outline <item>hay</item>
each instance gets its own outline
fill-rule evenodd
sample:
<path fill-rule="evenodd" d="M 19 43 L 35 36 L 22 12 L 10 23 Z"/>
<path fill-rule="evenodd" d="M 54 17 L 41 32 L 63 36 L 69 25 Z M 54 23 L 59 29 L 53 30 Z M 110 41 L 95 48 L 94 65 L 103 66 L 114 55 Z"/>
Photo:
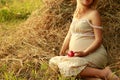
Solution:
<path fill-rule="evenodd" d="M 2 58 L 4 60 L 8 60 L 7 64 L 9 64 L 9 60 L 13 59 L 18 60 L 19 60 L 18 63 L 19 65 L 24 64 L 28 64 L 26 63 L 33 62 L 35 58 L 37 61 L 38 65 L 40 60 L 41 62 L 41 59 L 46 60 L 48 61 L 49 59 L 50 58 L 58 54 L 60 50 L 62 43 L 70 25 L 72 18 L 73 13 L 75 9 L 76 4 L 74 1 L 74 0 L 69 1 L 67 0 L 44 0 L 45 5 L 42 9 L 34 11 L 32 14 L 29 18 L 14 31 L 10 32 L 8 32 L 2 36 L 0 44 L 0 58 Z M 120 14 L 120 1 L 118 0 L 112 1 L 114 0 L 100 0 L 97 7 L 102 17 L 103 28 L 104 34 L 103 33 L 104 40 L 103 38 L 103 43 L 110 57 L 109 65 L 114 69 L 120 69 L 120 62 L 119 64 L 120 56 L 119 48 L 120 50 Z M 21 65 L 24 66 L 21 70 L 21 67 L 19 68 L 17 73 L 20 73 L 20 71 L 24 70 L 26 71 L 26 65 Z M 2 59 L 0 62 L 1 63 Z"/>

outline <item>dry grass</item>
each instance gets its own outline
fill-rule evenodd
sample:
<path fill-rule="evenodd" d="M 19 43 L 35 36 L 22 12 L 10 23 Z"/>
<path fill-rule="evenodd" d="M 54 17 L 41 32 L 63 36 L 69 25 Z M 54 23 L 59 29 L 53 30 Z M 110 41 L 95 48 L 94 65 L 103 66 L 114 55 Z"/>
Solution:
<path fill-rule="evenodd" d="M 26 21 L 13 31 L 4 32 L 4 35 L 1 30 L 0 36 L 1 40 L 0 41 L 0 58 L 1 58 L 0 62 L 0 66 L 3 67 L 3 64 L 6 64 L 6 69 L 3 70 L 3 72 L 0 72 L 1 77 L 0 78 L 1 79 L 5 79 L 4 74 L 4 72 L 14 71 L 14 76 L 18 78 L 23 78 L 20 80 L 48 80 L 49 77 L 49 80 L 60 80 L 59 74 L 57 74 L 54 72 L 51 73 L 51 71 L 48 67 L 48 60 L 52 57 L 56 55 L 58 55 L 60 48 L 68 29 L 72 18 L 72 15 L 76 5 L 74 1 L 62 0 L 51 0 L 47 1 L 44 0 L 46 6 L 40 10 L 36 10 Z M 104 40 L 103 42 L 106 49 L 110 56 L 109 60 L 110 58 L 109 64 L 114 71 L 118 71 L 117 74 L 120 74 L 119 70 L 120 68 L 120 61 L 119 63 L 120 57 L 120 51 L 119 53 L 120 45 L 120 4 L 119 6 L 120 2 L 119 0 L 117 0 L 113 2 L 113 0 L 100 0 L 98 4 L 98 9 L 100 13 L 101 13 L 104 30 Z"/>

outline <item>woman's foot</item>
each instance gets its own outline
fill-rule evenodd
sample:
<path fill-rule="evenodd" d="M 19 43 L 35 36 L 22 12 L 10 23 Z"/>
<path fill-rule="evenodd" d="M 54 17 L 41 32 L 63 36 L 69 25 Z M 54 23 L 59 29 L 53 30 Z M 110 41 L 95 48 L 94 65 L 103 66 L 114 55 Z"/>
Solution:
<path fill-rule="evenodd" d="M 120 78 L 116 75 L 113 73 L 112 72 L 109 67 L 106 67 L 104 70 L 106 74 L 105 79 L 106 80 L 120 80 Z"/>

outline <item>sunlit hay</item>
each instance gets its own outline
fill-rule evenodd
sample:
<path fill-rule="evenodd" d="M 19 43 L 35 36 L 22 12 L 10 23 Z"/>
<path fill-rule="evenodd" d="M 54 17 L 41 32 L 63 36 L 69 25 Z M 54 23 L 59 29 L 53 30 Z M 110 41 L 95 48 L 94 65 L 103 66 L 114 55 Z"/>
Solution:
<path fill-rule="evenodd" d="M 32 75 L 31 74 L 29 75 L 26 73 L 32 72 L 33 66 L 36 66 L 33 64 L 41 64 L 38 62 L 42 59 L 48 61 L 52 57 L 59 54 L 60 49 L 71 22 L 73 13 L 75 9 L 76 4 L 74 0 L 47 0 L 43 3 L 45 3 L 45 6 L 41 9 L 37 10 L 34 12 L 32 14 L 29 18 L 14 31 L 10 31 L 6 32 L 2 35 L 1 34 L 0 36 L 2 36 L 0 42 L 1 40 L 0 49 L 0 58 L 3 59 L 13 59 L 21 60 L 17 62 L 19 66 L 20 65 L 22 64 L 19 62 L 22 61 L 23 66 L 22 68 L 20 67 L 17 72 L 16 75 L 20 76 L 21 75 L 26 77 L 30 76 L 30 79 Z M 108 66 L 109 65 L 114 69 L 120 69 L 120 62 L 119 64 L 120 56 L 120 51 L 119 53 L 120 43 L 120 4 L 119 6 L 120 1 L 118 0 L 112 1 L 114 0 L 100 0 L 97 7 L 102 17 L 102 23 L 104 35 L 103 34 L 104 40 L 103 38 L 103 43 L 110 57 Z M 12 63 L 9 63 L 7 64 L 11 64 L 15 63 L 16 61 L 12 60 Z M 43 73 L 38 72 L 38 74 L 42 75 Z M 54 74 L 54 77 L 56 78 L 53 80 L 57 79 Z M 30 66 L 28 65 L 31 63 L 32 63 Z M 50 74 L 48 74 L 49 76 L 50 78 Z M 0 63 L 2 61 L 1 59 Z"/>
<path fill-rule="evenodd" d="M 119 28 L 120 24 L 120 8 L 119 10 L 120 6 L 118 2 L 117 4 L 117 0 L 115 4 L 115 0 L 114 3 L 111 4 L 109 8 L 109 4 L 100 9 L 100 13 L 102 14 L 102 19 L 104 30 L 103 29 L 104 37 L 103 35 L 104 39 L 104 46 L 106 47 L 108 54 L 109 52 L 110 58 L 110 63 L 117 62 L 120 57 L 119 58 L 120 54 L 119 50 L 120 48 L 120 44 L 119 46 L 120 42 L 120 26 Z M 116 7 L 117 9 L 114 8 Z"/>

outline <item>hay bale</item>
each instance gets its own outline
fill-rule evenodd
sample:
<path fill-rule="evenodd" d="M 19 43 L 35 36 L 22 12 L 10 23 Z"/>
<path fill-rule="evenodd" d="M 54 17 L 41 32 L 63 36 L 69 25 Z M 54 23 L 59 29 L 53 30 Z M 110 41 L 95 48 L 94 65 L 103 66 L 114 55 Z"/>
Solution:
<path fill-rule="evenodd" d="M 41 29 L 49 30 L 51 34 L 58 38 L 48 41 L 52 37 L 48 36 L 46 37 L 47 41 L 47 43 L 51 45 L 52 46 L 54 46 L 58 45 L 57 47 L 58 51 L 56 52 L 59 52 L 59 49 L 61 45 L 69 27 L 76 4 L 75 4 L 74 0 L 69 1 L 67 0 L 60 0 L 58 1 L 54 0 L 50 0 L 44 3 L 46 3 L 47 4 L 45 9 L 41 15 L 41 20 L 39 24 L 39 27 L 43 28 Z M 115 1 L 111 0 L 100 0 L 97 7 L 102 17 L 102 21 L 104 29 L 104 40 L 103 42 L 106 49 L 110 56 L 110 63 L 117 62 L 119 58 L 120 52 L 119 53 L 120 44 L 119 46 L 120 40 L 120 22 L 120 4 L 119 6 L 120 1 L 118 0 Z M 57 34 L 52 33 L 52 32 L 56 31 Z M 51 41 L 53 45 L 50 44 Z M 40 13 L 39 11 L 36 13 Z M 58 43 L 60 44 L 56 44 L 56 42 Z M 60 35 L 62 36 L 57 36 Z M 33 15 L 35 15 L 34 13 Z M 115 8 L 117 9 L 114 9 Z M 59 33 L 61 34 L 58 34 Z"/>

